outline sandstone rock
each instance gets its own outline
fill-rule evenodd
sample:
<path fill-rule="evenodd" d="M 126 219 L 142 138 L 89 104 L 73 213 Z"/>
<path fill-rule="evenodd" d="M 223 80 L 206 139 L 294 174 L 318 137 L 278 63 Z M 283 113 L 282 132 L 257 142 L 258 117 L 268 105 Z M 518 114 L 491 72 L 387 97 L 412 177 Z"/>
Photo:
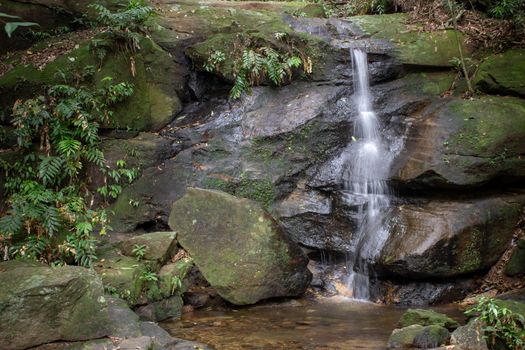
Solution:
<path fill-rule="evenodd" d="M 393 348 L 409 348 L 413 347 L 420 348 L 435 348 L 446 343 L 449 339 L 450 335 L 447 329 L 443 327 L 435 325 L 426 326 L 416 325 L 413 325 L 399 329 L 395 329 L 390 336 L 388 343 L 388 347 Z"/>
<path fill-rule="evenodd" d="M 68 266 L 53 268 L 37 263 L 13 261 L 0 263 L 0 306 L 3 321 L 0 325 L 0 337 L 3 349 L 8 350 L 18 350 L 58 340 L 70 341 L 87 340 L 103 337 L 110 334 L 110 323 L 107 303 L 105 298 L 101 280 L 93 271 L 80 267 Z"/>
<path fill-rule="evenodd" d="M 180 244 L 188 251 L 204 276 L 223 298 L 237 305 L 252 304 L 260 300 L 280 296 L 297 296 L 303 293 L 311 279 L 311 275 L 307 269 L 307 260 L 301 250 L 285 236 L 276 222 L 258 205 L 251 200 L 237 198 L 223 192 L 193 188 L 189 188 L 185 196 L 173 204 L 169 222 L 171 229 L 178 231 Z"/>
<path fill-rule="evenodd" d="M 489 57 L 480 64 L 473 82 L 477 88 L 484 92 L 505 95 L 512 95 L 525 96 L 525 84 L 522 78 L 525 74 L 525 50 L 521 49 L 512 49 L 502 53 L 493 55 Z"/>
<path fill-rule="evenodd" d="M 425 203 L 399 206 L 394 212 L 390 221 L 390 236 L 386 241 L 377 263 L 377 268 L 383 274 L 393 274 L 414 277 L 450 277 L 484 270 L 493 265 L 504 251 L 512 238 L 515 224 L 519 217 L 525 198 L 521 193 L 509 193 L 504 195 L 493 197 L 452 201 L 441 200 L 429 201 Z"/>
<path fill-rule="evenodd" d="M 145 249 L 143 259 L 154 261 L 161 265 L 165 264 L 178 250 L 176 236 L 176 232 L 154 232 L 152 233 L 148 233 L 132 237 L 124 241 L 120 242 L 119 247 L 124 255 L 130 257 L 139 258 L 133 253 L 133 249 L 137 246 L 144 246 Z"/>
<path fill-rule="evenodd" d="M 484 337 L 484 333 L 481 329 L 481 324 L 477 321 L 472 321 L 465 325 L 457 328 L 451 335 L 450 343 L 459 347 L 464 350 L 488 350 L 487 342 Z"/>

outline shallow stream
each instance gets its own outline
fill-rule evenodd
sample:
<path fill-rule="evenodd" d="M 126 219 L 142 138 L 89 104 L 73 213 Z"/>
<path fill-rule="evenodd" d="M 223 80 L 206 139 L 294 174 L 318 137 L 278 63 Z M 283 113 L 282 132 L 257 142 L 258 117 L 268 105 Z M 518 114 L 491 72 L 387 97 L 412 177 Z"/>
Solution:
<path fill-rule="evenodd" d="M 386 349 L 388 338 L 405 309 L 400 307 L 378 305 L 370 303 L 335 299 L 306 305 L 298 304 L 260 306 L 226 311 L 196 311 L 184 314 L 181 320 L 162 324 L 173 336 L 190 340 L 197 340 L 208 344 L 218 350 L 288 349 L 321 350 L 343 349 L 347 350 L 360 349 Z M 462 321 L 462 312 L 453 306 L 442 306 L 434 309 Z"/>

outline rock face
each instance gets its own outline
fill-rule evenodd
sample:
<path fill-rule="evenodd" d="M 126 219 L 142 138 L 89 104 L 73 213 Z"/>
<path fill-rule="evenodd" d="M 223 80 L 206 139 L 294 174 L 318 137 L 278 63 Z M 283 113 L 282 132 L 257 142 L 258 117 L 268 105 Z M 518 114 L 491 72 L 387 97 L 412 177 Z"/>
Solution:
<path fill-rule="evenodd" d="M 521 49 L 512 49 L 502 53 L 488 57 L 479 67 L 474 80 L 477 88 L 487 93 L 493 93 L 501 95 L 512 95 L 525 96 L 525 85 L 522 78 L 525 74 L 525 50 Z"/>
<path fill-rule="evenodd" d="M 489 96 L 470 101 L 466 100 L 451 100 L 441 105 L 432 105 L 418 114 L 409 130 L 405 148 L 398 157 L 392 170 L 393 179 L 420 189 L 426 186 L 446 188 L 480 186 L 497 179 L 507 182 L 521 180 L 525 171 L 525 161 L 522 156 L 525 146 L 522 141 L 525 136 L 525 102 L 518 98 Z"/>
<path fill-rule="evenodd" d="M 414 277 L 450 277 L 486 269 L 496 262 L 511 240 L 515 223 L 518 219 L 525 200 L 525 196 L 519 193 L 489 198 L 459 201 L 433 201 L 420 205 L 403 205 L 397 208 L 391 221 L 390 234 L 378 260 L 377 267 L 383 273 Z"/>
<path fill-rule="evenodd" d="M 307 260 L 301 250 L 286 237 L 276 222 L 258 205 L 253 201 L 238 198 L 218 191 L 189 188 L 186 195 L 174 203 L 169 220 L 170 227 L 178 232 L 180 244 L 188 251 L 204 276 L 223 298 L 237 305 L 252 304 L 263 299 L 282 296 L 298 296 L 304 292 L 311 278 L 311 274 L 306 268 Z"/>
<path fill-rule="evenodd" d="M 165 264 L 178 250 L 177 246 L 176 233 L 174 232 L 155 232 L 131 237 L 131 238 L 121 242 L 119 246 L 123 254 L 129 257 L 133 257 L 137 258 L 136 254 L 132 251 L 137 247 L 144 247 L 144 255 L 140 258 L 143 259 L 157 262 L 161 265 Z"/>
<path fill-rule="evenodd" d="M 110 335 L 108 308 L 101 281 L 95 273 L 84 268 L 70 266 L 54 268 L 39 264 L 14 261 L 0 263 L 0 283 L 3 287 L 0 291 L 0 308 L 3 321 L 0 326 L 0 337 L 3 349 L 10 350 L 25 349 L 29 347 L 58 340 L 73 341 L 93 339 Z"/>

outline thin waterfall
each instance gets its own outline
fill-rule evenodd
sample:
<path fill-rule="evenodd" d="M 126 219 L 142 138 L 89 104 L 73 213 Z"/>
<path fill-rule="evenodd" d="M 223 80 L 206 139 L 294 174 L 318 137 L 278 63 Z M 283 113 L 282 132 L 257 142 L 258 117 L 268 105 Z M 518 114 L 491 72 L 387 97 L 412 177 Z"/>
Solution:
<path fill-rule="evenodd" d="M 348 167 L 344 175 L 345 183 L 345 200 L 353 204 L 358 209 L 357 222 L 357 228 L 352 239 L 354 243 L 353 250 L 349 255 L 349 273 L 347 285 L 353 298 L 369 300 L 369 274 L 368 265 L 378 254 L 388 236 L 383 224 L 385 214 L 390 204 L 388 187 L 385 180 L 387 176 L 392 158 L 392 155 L 380 134 L 380 122 L 372 107 L 369 83 L 367 53 L 360 49 L 351 49 L 354 83 L 354 96 L 357 107 L 358 117 L 354 124 L 352 152 L 348 161 Z"/>

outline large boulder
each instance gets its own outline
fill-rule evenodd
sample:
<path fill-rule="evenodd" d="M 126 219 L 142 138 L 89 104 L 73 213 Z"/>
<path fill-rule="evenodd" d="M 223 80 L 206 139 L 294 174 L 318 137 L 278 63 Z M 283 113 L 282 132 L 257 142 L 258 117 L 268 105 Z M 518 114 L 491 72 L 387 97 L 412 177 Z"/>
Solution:
<path fill-rule="evenodd" d="M 434 104 L 413 116 L 404 149 L 393 164 L 392 171 L 393 180 L 418 188 L 425 186 L 441 187 L 480 186 L 497 179 L 503 182 L 519 181 L 523 179 L 525 172 L 525 159 L 521 156 L 525 151 L 525 145 L 522 141 L 525 137 L 525 103 L 522 99 L 507 97 L 484 96 L 474 100 L 463 100 L 451 99 L 444 103 Z"/>
<path fill-rule="evenodd" d="M 403 205 L 396 208 L 390 221 L 390 236 L 386 241 L 377 263 L 378 269 L 384 274 L 391 274 L 421 278 L 426 277 L 449 277 L 486 270 L 495 263 L 511 241 L 515 224 L 519 217 L 525 198 L 523 194 L 510 194 L 478 199 L 467 199 L 454 201 L 434 200 L 419 204 Z"/>
<path fill-rule="evenodd" d="M 0 311 L 2 315 L 2 321 L 0 325 L 0 337 L 3 349 L 8 350 L 24 349 L 41 344 L 60 340 L 69 341 L 87 340 L 103 337 L 110 334 L 110 326 L 107 301 L 104 296 L 104 290 L 100 279 L 93 271 L 80 267 L 68 266 L 53 268 L 37 263 L 10 261 L 0 263 Z"/>
<path fill-rule="evenodd" d="M 512 49 L 505 52 L 491 56 L 481 63 L 477 71 L 474 79 L 474 83 L 478 89 L 488 93 L 493 93 L 503 95 L 512 95 L 525 96 L 525 85 L 523 78 L 525 75 L 525 50 L 521 49 Z"/>
<path fill-rule="evenodd" d="M 206 279 L 218 292 L 222 297 L 232 303 L 239 305 L 252 304 L 260 300 L 273 297 L 302 295 L 311 279 L 311 274 L 306 268 L 308 260 L 299 247 L 290 241 L 273 218 L 256 203 L 250 200 L 237 198 L 224 192 L 194 188 L 188 188 L 186 195 L 174 203 L 169 220 L 170 227 L 178 232 L 180 243 L 190 254 Z"/>

